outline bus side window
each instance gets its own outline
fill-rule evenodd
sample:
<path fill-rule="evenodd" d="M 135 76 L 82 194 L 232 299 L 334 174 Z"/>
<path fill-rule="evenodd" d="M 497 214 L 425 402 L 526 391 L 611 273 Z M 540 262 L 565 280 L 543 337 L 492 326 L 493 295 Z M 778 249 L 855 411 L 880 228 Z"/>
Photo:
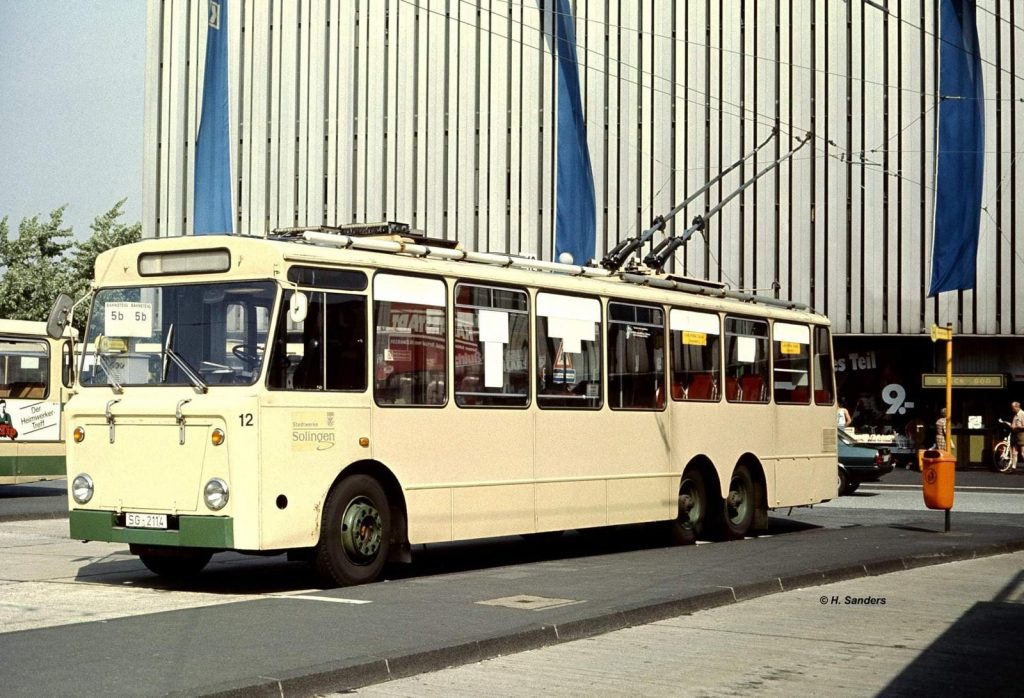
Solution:
<path fill-rule="evenodd" d="M 455 334 L 454 341 L 455 363 L 455 401 L 460 407 L 483 406 L 526 407 L 529 403 L 529 300 L 525 291 L 459 282 L 455 289 Z"/>
<path fill-rule="evenodd" d="M 446 292 L 443 280 L 378 273 L 374 278 L 374 396 L 377 404 L 399 406 L 442 406 L 446 403 L 447 331 Z"/>
<path fill-rule="evenodd" d="M 326 390 L 363 391 L 367 386 L 366 366 L 367 362 L 367 353 L 366 301 L 365 297 L 328 293 L 326 299 Z"/>
<path fill-rule="evenodd" d="M 773 390 L 776 403 L 809 404 L 810 400 L 809 380 L 810 362 L 810 333 L 807 325 L 797 325 L 776 321 L 773 326 Z"/>
<path fill-rule="evenodd" d="M 670 312 L 670 328 L 671 394 L 675 401 L 719 401 L 721 393 L 720 320 L 719 315 L 672 308 Z"/>
<path fill-rule="evenodd" d="M 268 382 L 269 389 L 315 390 L 323 385 L 321 359 L 323 326 L 322 317 L 323 293 L 308 293 L 309 303 L 306 319 L 300 323 L 293 323 L 288 316 L 289 303 L 294 291 L 289 290 L 283 296 L 271 353 Z"/>
<path fill-rule="evenodd" d="M 74 382 L 74 359 L 72 351 L 72 345 L 70 341 L 67 341 L 62 344 L 62 382 L 65 387 L 71 388 Z"/>
<path fill-rule="evenodd" d="M 725 322 L 725 342 L 727 399 L 734 402 L 745 402 L 766 403 L 769 398 L 769 376 L 768 325 L 765 321 L 733 317 L 726 317 Z"/>
<path fill-rule="evenodd" d="M 814 400 L 816 405 L 832 405 L 834 400 L 833 373 L 834 366 L 831 349 L 830 333 L 828 327 L 815 327 L 814 332 Z"/>
<path fill-rule="evenodd" d="M 47 397 L 49 390 L 49 350 L 46 343 L 19 339 L 13 339 L 9 341 L 0 341 L 0 398 L 41 399 Z"/>
<path fill-rule="evenodd" d="M 538 404 L 542 407 L 563 407 L 585 409 L 598 409 L 602 406 L 601 307 L 598 299 L 567 296 L 541 292 L 537 294 L 537 386 Z"/>
<path fill-rule="evenodd" d="M 609 404 L 612 409 L 659 409 L 665 406 L 664 374 L 664 312 L 659 308 L 612 302 L 608 306 Z"/>

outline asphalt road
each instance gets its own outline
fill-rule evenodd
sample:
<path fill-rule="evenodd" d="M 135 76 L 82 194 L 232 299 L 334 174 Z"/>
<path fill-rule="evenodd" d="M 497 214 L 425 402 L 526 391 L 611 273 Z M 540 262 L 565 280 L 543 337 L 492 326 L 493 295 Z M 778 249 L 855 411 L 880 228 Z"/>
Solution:
<path fill-rule="evenodd" d="M 952 533 L 942 534 L 942 512 L 926 511 L 913 485 L 921 475 L 897 471 L 880 484 L 820 507 L 774 512 L 768 537 L 684 548 L 663 548 L 648 527 L 624 527 L 586 538 L 572 533 L 544 548 L 518 538 L 429 547 L 417 550 L 415 565 L 398 567 L 384 583 L 349 589 L 318 590 L 305 567 L 280 557 L 258 558 L 221 553 L 196 583 L 173 587 L 148 573 L 121 545 L 69 542 L 62 518 L 8 520 L 0 524 L 0 674 L 6 694 L 194 695 L 214 692 L 308 694 L 358 686 L 641 625 L 799 589 L 868 580 L 885 586 L 888 572 L 1024 549 L 1024 488 L 1024 477 L 971 472 L 960 478 Z M 886 616 L 882 622 L 900 625 L 898 616 Z"/>
<path fill-rule="evenodd" d="M 67 484 L 65 480 L 50 481 L 16 485 L 0 485 L 0 521 L 9 521 L 23 519 L 54 518 L 67 518 Z"/>

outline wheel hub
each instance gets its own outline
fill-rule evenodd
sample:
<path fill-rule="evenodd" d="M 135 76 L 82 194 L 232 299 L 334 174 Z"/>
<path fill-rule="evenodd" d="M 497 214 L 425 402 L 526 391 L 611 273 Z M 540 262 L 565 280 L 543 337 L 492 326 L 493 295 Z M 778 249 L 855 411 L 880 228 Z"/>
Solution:
<path fill-rule="evenodd" d="M 365 562 L 372 560 L 377 554 L 381 548 L 383 526 L 380 513 L 370 500 L 364 497 L 360 497 L 351 501 L 346 508 L 342 518 L 341 541 L 346 552 L 354 561 Z"/>
<path fill-rule="evenodd" d="M 731 489 L 726 499 L 729 515 L 731 520 L 736 521 L 742 520 L 746 514 L 747 502 L 746 492 L 741 489 Z"/>

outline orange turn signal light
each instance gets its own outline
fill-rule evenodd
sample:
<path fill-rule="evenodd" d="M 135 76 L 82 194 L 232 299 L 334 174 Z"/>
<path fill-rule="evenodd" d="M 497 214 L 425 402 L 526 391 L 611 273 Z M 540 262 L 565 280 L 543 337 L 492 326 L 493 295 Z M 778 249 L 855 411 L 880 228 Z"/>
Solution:
<path fill-rule="evenodd" d="M 224 431 L 216 427 L 211 433 L 211 442 L 214 446 L 218 446 L 224 443 L 225 439 L 225 435 Z"/>
<path fill-rule="evenodd" d="M 75 443 L 80 443 L 84 440 L 85 436 L 85 432 L 83 427 L 79 426 L 74 429 L 73 434 L 73 439 Z"/>

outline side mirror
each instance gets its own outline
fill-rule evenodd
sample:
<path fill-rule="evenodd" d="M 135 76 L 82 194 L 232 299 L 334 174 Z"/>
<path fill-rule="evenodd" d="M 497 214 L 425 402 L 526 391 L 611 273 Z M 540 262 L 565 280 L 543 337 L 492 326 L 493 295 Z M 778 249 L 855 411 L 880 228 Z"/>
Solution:
<path fill-rule="evenodd" d="M 72 299 L 67 295 L 62 293 L 56 299 L 47 321 L 46 326 L 46 331 L 48 336 L 53 339 L 58 339 L 62 336 L 65 329 L 70 322 L 71 318 L 71 313 L 74 303 Z"/>
<path fill-rule="evenodd" d="M 304 322 L 307 316 L 308 306 L 308 298 L 302 291 L 297 291 L 291 295 L 288 314 L 290 320 L 294 323 L 298 324 Z"/>

